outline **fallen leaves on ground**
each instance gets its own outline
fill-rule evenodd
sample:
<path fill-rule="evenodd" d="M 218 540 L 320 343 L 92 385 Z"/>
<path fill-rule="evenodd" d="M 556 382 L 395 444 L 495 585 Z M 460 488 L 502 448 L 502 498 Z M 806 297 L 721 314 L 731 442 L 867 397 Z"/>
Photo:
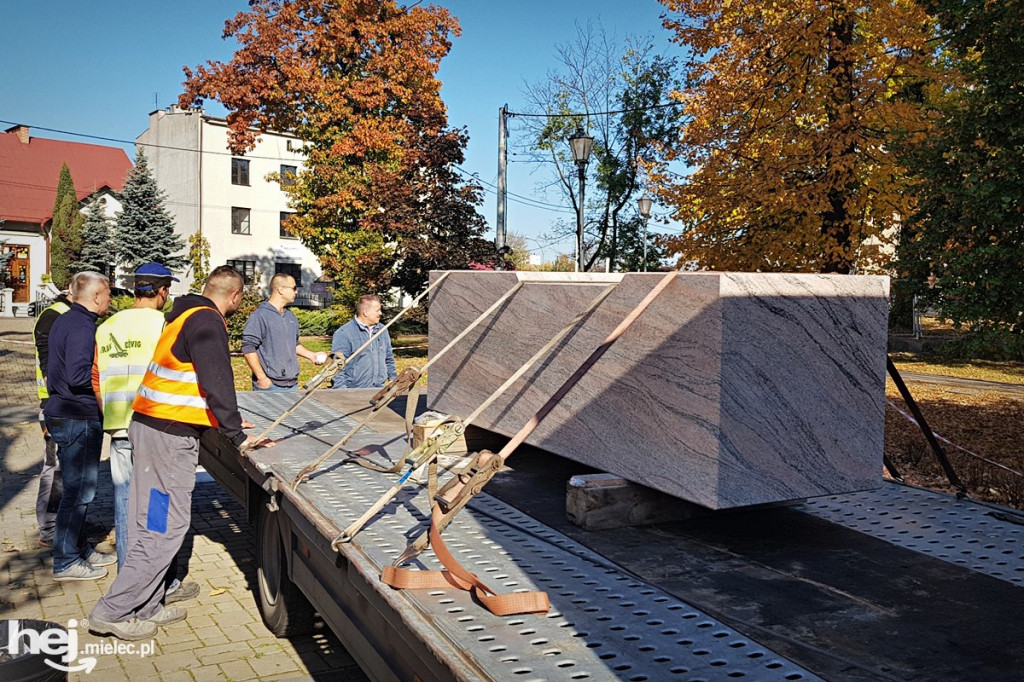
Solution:
<path fill-rule="evenodd" d="M 1020 442 L 1021 427 L 1024 422 L 1024 397 L 989 391 L 911 382 L 907 384 L 931 430 L 966 450 L 1013 470 L 1009 472 L 940 441 L 955 471 L 972 497 L 1024 509 L 1024 455 Z M 908 483 L 955 493 L 920 428 L 888 404 L 885 419 L 885 452 Z M 886 395 L 902 412 L 911 413 L 891 380 L 887 380 Z"/>

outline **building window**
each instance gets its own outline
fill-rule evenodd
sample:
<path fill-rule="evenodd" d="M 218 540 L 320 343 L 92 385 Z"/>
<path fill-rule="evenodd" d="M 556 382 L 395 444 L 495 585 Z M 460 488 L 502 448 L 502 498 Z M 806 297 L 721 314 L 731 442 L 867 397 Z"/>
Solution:
<path fill-rule="evenodd" d="M 287 187 L 295 185 L 297 174 L 297 166 L 291 165 L 280 165 L 280 183 L 282 187 Z"/>
<path fill-rule="evenodd" d="M 301 288 L 302 284 L 301 263 L 287 263 L 277 261 L 279 262 L 275 262 L 275 274 L 283 273 L 289 275 L 294 278 L 297 287 Z"/>
<path fill-rule="evenodd" d="M 255 268 L 256 262 L 248 260 L 228 260 L 227 265 L 235 269 L 242 274 L 246 285 L 252 284 L 255 276 Z"/>
<path fill-rule="evenodd" d="M 238 185 L 249 186 L 249 161 L 244 159 L 232 158 L 231 173 L 231 184 Z"/>
<path fill-rule="evenodd" d="M 280 212 L 279 233 L 280 237 L 284 239 L 298 239 L 298 236 L 293 233 L 287 226 L 288 221 L 294 213 L 290 212 Z"/>
<path fill-rule="evenodd" d="M 231 234 L 250 235 L 250 208 L 232 207 L 231 221 Z"/>

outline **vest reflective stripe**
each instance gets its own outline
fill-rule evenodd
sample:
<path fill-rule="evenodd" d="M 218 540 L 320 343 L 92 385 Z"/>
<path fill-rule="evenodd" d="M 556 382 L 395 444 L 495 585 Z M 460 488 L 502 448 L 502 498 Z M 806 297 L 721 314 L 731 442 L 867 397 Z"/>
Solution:
<path fill-rule="evenodd" d="M 193 383 L 198 383 L 198 378 L 196 372 L 186 371 L 178 371 L 169 369 L 153 362 L 151 362 L 147 368 L 148 371 L 160 379 L 166 379 L 171 381 Z"/>
<path fill-rule="evenodd" d="M 216 310 L 203 306 L 186 310 L 166 326 L 161 336 L 132 406 L 136 412 L 160 419 L 203 426 L 218 427 L 218 422 L 205 399 L 205 392 L 199 384 L 194 365 L 189 362 L 182 362 L 173 355 L 172 348 L 187 320 L 198 311 L 206 309 Z"/>
<path fill-rule="evenodd" d="M 40 366 L 40 360 L 37 346 L 35 349 L 35 359 L 36 377 L 37 395 L 40 400 L 47 399 L 49 395 L 42 370 Z M 61 315 L 70 310 L 70 306 L 63 302 L 57 301 L 44 310 L 53 310 Z M 33 330 L 33 341 L 36 342 L 35 330 Z"/>
<path fill-rule="evenodd" d="M 148 368 L 149 364 L 141 364 L 137 365 L 121 365 L 109 367 L 104 370 L 100 370 L 99 375 L 99 379 L 102 384 L 108 377 L 137 375 L 141 378 L 145 373 Z"/>
<path fill-rule="evenodd" d="M 103 406 L 104 429 L 108 431 L 126 429 L 131 421 L 132 405 L 164 326 L 164 315 L 159 311 L 147 308 L 132 308 L 117 313 L 98 327 L 96 335 L 96 361 L 99 378 L 99 393 Z"/>
<path fill-rule="evenodd" d="M 104 404 L 105 412 L 107 405 L 116 402 L 126 403 L 127 409 L 131 410 L 130 406 L 137 394 L 137 388 L 136 390 L 112 392 L 108 393 L 104 396 Z"/>
<path fill-rule="evenodd" d="M 189 396 L 165 392 L 153 389 L 146 386 L 141 386 L 136 394 L 152 401 L 173 405 L 200 408 L 205 410 L 207 406 L 205 399 L 200 396 Z"/>

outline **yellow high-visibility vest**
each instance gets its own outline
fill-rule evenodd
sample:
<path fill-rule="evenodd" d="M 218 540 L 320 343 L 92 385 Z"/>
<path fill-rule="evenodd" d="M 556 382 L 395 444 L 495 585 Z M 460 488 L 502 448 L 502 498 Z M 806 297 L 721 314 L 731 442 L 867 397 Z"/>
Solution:
<path fill-rule="evenodd" d="M 163 312 L 148 308 L 132 308 L 116 313 L 97 328 L 96 337 L 96 361 L 99 378 L 99 393 L 103 407 L 103 428 L 108 431 L 128 428 L 131 419 L 132 405 L 161 335 L 165 322 Z"/>
<path fill-rule="evenodd" d="M 35 359 L 36 375 L 37 395 L 40 400 L 47 399 L 49 396 L 43 372 L 40 366 L 40 359 L 37 346 L 35 346 L 37 339 L 35 329 L 33 329 L 33 340 L 35 348 Z M 52 310 L 61 315 L 69 311 L 71 306 L 61 301 L 56 301 L 42 312 Z"/>

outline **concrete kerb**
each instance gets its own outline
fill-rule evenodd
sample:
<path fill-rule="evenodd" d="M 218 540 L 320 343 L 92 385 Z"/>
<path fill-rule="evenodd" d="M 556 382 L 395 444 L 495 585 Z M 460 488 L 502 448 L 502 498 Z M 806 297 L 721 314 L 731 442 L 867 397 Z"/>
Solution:
<path fill-rule="evenodd" d="M 169 681 L 297 679 L 366 680 L 352 658 L 328 629 L 307 638 L 277 639 L 264 628 L 250 590 L 256 575 L 255 540 L 242 508 L 205 473 L 199 472 L 193 502 L 193 525 L 182 554 L 188 556 L 188 580 L 200 583 L 200 597 L 181 604 L 189 610 L 188 620 L 165 627 L 151 644 L 153 650 L 143 657 L 140 647 L 118 653 L 98 652 L 93 672 L 70 672 L 69 680 L 142 678 Z M 31 343 L 33 319 L 0 318 L 0 551 L 0 619 L 42 619 L 68 625 L 84 618 L 113 580 L 117 568 L 99 582 L 54 583 L 50 550 L 38 547 L 35 505 L 42 448 L 34 383 L 34 355 Z M 90 519 L 112 528 L 112 489 L 105 445 L 96 500 L 90 507 Z M 93 645 L 117 646 L 117 639 L 99 638 L 76 628 L 81 648 Z M 100 549 L 114 551 L 109 543 Z"/>

